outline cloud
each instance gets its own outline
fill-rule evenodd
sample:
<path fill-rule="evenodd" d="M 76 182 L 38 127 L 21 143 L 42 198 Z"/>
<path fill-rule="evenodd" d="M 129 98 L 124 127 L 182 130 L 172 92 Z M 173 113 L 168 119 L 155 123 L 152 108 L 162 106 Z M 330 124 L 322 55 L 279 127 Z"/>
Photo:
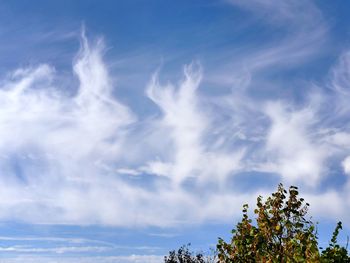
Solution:
<path fill-rule="evenodd" d="M 253 0 L 248 2 L 243 0 L 228 0 L 227 2 L 241 7 L 249 10 L 253 12 L 263 14 L 265 20 L 280 21 L 287 23 L 291 22 L 294 23 L 302 24 L 308 21 L 307 27 L 311 26 L 321 18 L 322 14 L 314 4 L 312 1 L 307 1 L 303 0 L 298 2 L 290 0 L 284 1 L 283 2 L 276 0 Z"/>
<path fill-rule="evenodd" d="M 343 161 L 342 164 L 344 171 L 346 174 L 350 174 L 350 156 L 346 157 Z"/>
<path fill-rule="evenodd" d="M 78 88 L 68 94 L 63 87 L 55 86 L 59 77 L 52 66 L 47 65 L 17 70 L 2 81 L 0 97 L 3 107 L 0 114 L 1 134 L 4 139 L 0 144 L 1 154 L 0 164 L 5 173 L 0 177 L 1 195 L 1 217 L 35 223 L 64 224 L 96 224 L 120 226 L 143 225 L 169 226 L 187 222 L 202 222 L 210 219 L 222 221 L 229 220 L 245 201 L 254 202 L 254 195 L 229 190 L 227 182 L 241 172 L 258 171 L 266 162 L 270 163 L 270 172 L 279 174 L 286 182 L 316 184 L 322 180 L 322 164 L 327 156 L 322 148 L 314 140 L 311 130 L 317 117 L 314 108 L 295 110 L 275 102 L 267 103 L 266 110 L 257 108 L 257 103 L 243 92 L 216 98 L 207 96 L 199 90 L 203 73 L 200 65 L 192 64 L 184 68 L 183 77 L 176 86 L 172 84 L 162 85 L 155 73 L 146 90 L 146 94 L 160 110 L 156 115 L 142 119 L 134 114 L 130 108 L 120 103 L 113 95 L 113 86 L 107 67 L 103 61 L 103 44 L 100 39 L 92 46 L 83 35 L 81 49 L 74 61 L 73 68 L 78 80 Z"/>
<path fill-rule="evenodd" d="M 0 165 L 4 173 L 0 179 L 2 197 L 1 204 L 1 216 L 7 218 L 21 218 L 28 221 L 41 222 L 51 218 L 55 218 L 55 213 L 63 209 L 61 221 L 66 217 L 69 210 L 77 208 L 71 215 L 74 219 L 76 213 L 84 213 L 84 204 L 80 207 L 73 200 L 83 202 L 84 196 L 92 194 L 88 189 L 94 184 L 101 173 L 101 168 L 97 165 L 101 159 L 107 163 L 117 159 L 121 153 L 119 148 L 125 134 L 125 128 L 136 120 L 128 108 L 120 103 L 112 96 L 113 84 L 109 79 L 108 70 L 102 60 L 103 41 L 99 40 L 91 47 L 83 34 L 82 39 L 82 46 L 74 62 L 73 68 L 79 84 L 73 96 L 66 92 L 66 87 L 53 86 L 60 82 L 53 67 L 45 64 L 29 68 L 21 68 L 10 74 L 1 82 L 0 99 L 3 106 L 0 112 L 0 133 L 3 139 L 0 144 L 1 158 Z M 41 216 L 38 211 L 46 207 Z M 68 196 L 72 196 L 72 200 L 68 200 Z M 65 204 L 66 200 L 70 205 Z M 103 178 L 99 179 L 104 182 Z"/>
<path fill-rule="evenodd" d="M 274 172 L 281 174 L 285 181 L 289 183 L 302 182 L 316 187 L 321 178 L 324 160 L 326 159 L 327 153 L 320 144 L 312 142 L 313 138 L 311 133 L 314 128 L 317 118 L 312 108 L 305 108 L 301 110 L 289 110 L 281 103 L 276 102 L 267 104 L 266 113 L 270 118 L 272 123 L 267 136 L 266 147 L 268 155 L 274 159 L 270 160 L 275 166 Z M 276 155 L 276 160 L 272 157 Z"/>
<path fill-rule="evenodd" d="M 278 90 L 283 83 L 277 83 L 270 77 L 289 70 L 303 67 L 317 58 L 319 54 L 327 51 L 329 38 L 328 31 L 328 26 L 321 11 L 313 1 L 285 1 L 269 0 L 265 1 L 257 0 L 250 1 L 238 0 L 227 0 L 225 2 L 234 8 L 246 11 L 248 13 L 245 17 L 249 28 L 260 28 L 259 32 L 255 33 L 250 36 L 252 40 L 243 45 L 237 46 L 233 43 L 229 50 L 225 50 L 221 56 L 219 56 L 219 61 L 216 61 L 217 53 L 211 63 L 220 66 L 215 66 L 211 72 L 206 76 L 206 80 L 220 85 L 231 85 L 234 89 L 245 88 L 249 88 L 254 90 L 263 86 L 267 89 L 274 88 Z M 241 33 L 247 34 L 248 30 Z M 253 41 L 258 38 L 260 41 Z"/>
<path fill-rule="evenodd" d="M 35 247 L 17 246 L 12 246 L 8 247 L 0 247 L 0 252 L 5 253 L 11 252 L 12 253 L 48 253 L 60 254 L 71 253 L 89 253 L 87 252 L 94 253 L 99 253 L 109 251 L 113 248 L 108 247 L 96 246 L 93 247 L 81 246 L 76 247 L 72 246 L 67 247 L 67 246 L 56 247 L 46 248 Z"/>
<path fill-rule="evenodd" d="M 338 195 L 331 187 L 321 194 L 317 192 L 318 187 L 327 180 L 330 161 L 348 173 L 347 161 L 350 130 L 338 120 L 345 120 L 345 99 L 341 110 L 330 111 L 323 103 L 329 99 L 336 101 L 340 95 L 347 96 L 348 55 L 344 55 L 331 71 L 327 85 L 332 88 L 330 93 L 307 89 L 300 101 L 286 100 L 274 94 L 260 98 L 256 78 L 264 79 L 265 83 L 272 83 L 267 73 L 278 65 L 289 66 L 291 62 L 301 63 L 300 58 L 309 58 L 315 49 L 314 44 L 324 37 L 326 29 L 321 15 L 313 4 L 304 3 L 305 10 L 293 1 L 253 1 L 254 5 L 241 1 L 231 2 L 259 15 L 274 11 L 274 18 L 265 17 L 269 26 L 276 21 L 283 21 L 285 37 L 262 46 L 250 54 L 242 52 L 243 63 L 227 62 L 233 72 L 232 78 L 239 87 L 227 93 L 209 94 L 204 88 L 208 73 L 198 61 L 183 67 L 182 76 L 176 81 L 163 82 L 160 70 L 153 75 L 145 90 L 145 100 L 152 104 L 152 112 L 137 115 L 133 110 L 134 105 L 125 105 L 116 94 L 115 77 L 104 60 L 103 40 L 90 41 L 82 34 L 81 47 L 73 62 L 73 76 L 68 87 L 66 81 L 61 81 L 61 72 L 52 65 L 45 64 L 17 69 L 0 80 L 0 167 L 3 172 L 0 176 L 0 219 L 23 221 L 30 223 L 127 226 L 169 226 L 198 223 L 210 221 L 225 222 L 233 218 L 244 202 L 254 203 L 255 196 L 273 189 L 273 184 L 269 189 L 252 184 L 250 191 L 239 186 L 240 180 L 250 180 L 244 175 L 257 173 L 267 177 L 274 176 L 280 181 L 305 186 L 312 200 L 331 198 L 337 201 L 342 199 L 348 186 L 344 186 Z M 312 33 L 299 28 L 305 22 Z M 346 199 L 338 207 L 348 207 Z M 318 207 L 315 213 L 322 213 L 322 207 Z"/>
<path fill-rule="evenodd" d="M 201 156 L 202 149 L 201 145 L 203 134 L 208 125 L 205 116 L 199 112 L 199 106 L 197 100 L 196 91 L 201 79 L 201 73 L 200 69 L 195 69 L 195 65 L 193 64 L 184 68 L 184 78 L 177 92 L 171 83 L 164 87 L 161 86 L 157 80 L 157 75 L 153 76 L 152 80 L 148 87 L 147 92 L 148 97 L 159 106 L 163 113 L 163 118 L 159 124 L 160 129 L 168 129 L 173 143 L 172 147 L 175 154 L 173 162 L 173 167 L 166 171 L 176 183 L 182 182 L 188 176 L 196 172 Z M 151 167 L 156 165 L 153 163 Z"/>
<path fill-rule="evenodd" d="M 42 242 L 58 243 L 75 244 L 96 244 L 108 246 L 115 246 L 115 244 L 113 243 L 99 240 L 82 238 L 72 238 L 52 237 L 37 237 L 17 236 L 18 237 L 12 236 L 0 236 L 0 241 L 21 241 Z"/>
<path fill-rule="evenodd" d="M 331 73 L 331 84 L 334 89 L 338 92 L 344 95 L 349 95 L 350 75 L 350 52 L 346 52 L 341 55 L 337 64 L 332 70 Z"/>
<path fill-rule="evenodd" d="M 165 86 L 160 85 L 156 75 L 154 75 L 150 84 L 148 85 L 147 92 L 148 97 L 159 106 L 162 112 L 162 118 L 156 122 L 155 130 L 166 130 L 171 140 L 170 144 L 170 148 L 173 153 L 167 162 L 157 161 L 152 161 L 147 164 L 148 171 L 151 172 L 170 176 L 172 180 L 176 185 L 191 177 L 197 178 L 200 181 L 223 181 L 232 173 L 240 169 L 240 161 L 244 154 L 243 149 L 238 148 L 231 151 L 227 151 L 219 149 L 214 150 L 215 144 L 207 143 L 211 140 L 216 137 L 211 131 L 216 128 L 213 123 L 215 116 L 212 116 L 209 110 L 202 110 L 211 106 L 208 103 L 204 104 L 205 99 L 201 98 L 197 90 L 201 80 L 202 74 L 200 66 L 195 64 L 191 64 L 184 68 L 184 77 L 177 90 L 173 85 L 169 84 Z"/>
<path fill-rule="evenodd" d="M 42 256 L 44 257 L 29 255 L 24 256 L 18 256 L 15 258 L 8 258 L 2 259 L 2 262 L 7 263 L 23 262 L 32 263 L 42 263 L 40 262 L 47 263 L 77 263 L 81 262 L 88 263 L 98 262 L 105 263 L 158 263 L 162 261 L 164 256 L 154 255 L 141 255 L 119 256 L 104 256 L 98 257 L 100 256 L 86 257 L 66 257 L 62 258 L 52 257 Z"/>

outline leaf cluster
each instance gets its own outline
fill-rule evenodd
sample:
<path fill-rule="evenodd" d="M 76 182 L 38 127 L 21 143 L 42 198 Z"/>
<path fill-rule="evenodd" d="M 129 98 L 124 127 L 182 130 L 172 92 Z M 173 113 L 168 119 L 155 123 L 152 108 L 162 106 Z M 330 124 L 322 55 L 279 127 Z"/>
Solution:
<path fill-rule="evenodd" d="M 322 251 L 322 255 L 321 256 L 322 262 L 327 263 L 350 263 L 350 256 L 348 255 L 347 246 L 346 247 L 342 247 L 337 243 L 337 239 L 339 232 L 340 229 L 342 229 L 342 223 L 340 222 L 339 221 L 333 233 L 332 238 L 330 242 L 328 247 Z"/>
<path fill-rule="evenodd" d="M 336 240 L 341 224 L 336 229 L 329 247 L 320 254 L 318 247 L 317 236 L 317 231 L 314 223 L 306 217 L 309 208 L 309 204 L 304 202 L 304 199 L 299 197 L 298 187 L 292 186 L 287 191 L 281 183 L 275 193 L 264 201 L 260 195 L 257 199 L 257 207 L 254 211 L 256 218 L 254 225 L 248 214 L 248 205 L 243 205 L 243 217 L 232 232 L 233 235 L 231 241 L 227 243 L 220 237 L 217 246 L 219 262 L 231 263 L 236 262 L 240 263 L 259 262 L 276 262 L 280 263 L 289 262 L 348 262 L 347 250 L 336 244 Z"/>
<path fill-rule="evenodd" d="M 260 195 L 257 199 L 257 206 L 254 211 L 255 217 L 255 223 L 250 219 L 248 213 L 248 204 L 243 205 L 243 215 L 242 219 L 232 231 L 232 237 L 230 242 L 225 242 L 223 239 L 219 238 L 214 257 L 204 257 L 203 254 L 190 252 L 189 245 L 183 246 L 176 251 L 170 251 L 168 256 L 164 258 L 164 263 L 253 263 L 257 262 L 262 263 L 299 263 L 305 262 L 316 263 L 350 263 L 347 247 L 343 247 L 338 244 L 337 239 L 339 232 L 342 228 L 342 224 L 340 221 L 334 230 L 332 238 L 327 248 L 320 251 L 318 247 L 316 226 L 307 215 L 309 204 L 305 203 L 304 199 L 299 197 L 298 187 L 293 186 L 289 187 L 288 192 L 280 183 L 277 190 L 269 197 L 264 201 Z"/>
<path fill-rule="evenodd" d="M 164 257 L 164 262 L 167 263 L 204 263 L 208 262 L 205 257 L 202 253 L 194 253 L 189 250 L 190 243 L 189 245 L 184 245 L 180 247 L 177 251 L 174 250 L 169 252 L 169 255 Z"/>

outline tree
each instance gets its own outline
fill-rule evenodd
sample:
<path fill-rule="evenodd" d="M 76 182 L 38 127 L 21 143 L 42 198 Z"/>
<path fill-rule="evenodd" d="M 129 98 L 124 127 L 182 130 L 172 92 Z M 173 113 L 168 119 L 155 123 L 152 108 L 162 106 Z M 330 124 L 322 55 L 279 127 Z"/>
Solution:
<path fill-rule="evenodd" d="M 233 236 L 230 243 L 226 243 L 223 239 L 220 238 L 217 246 L 219 262 L 223 262 L 227 263 L 234 262 L 240 262 L 244 263 L 253 262 L 320 262 L 320 255 L 317 244 L 317 235 L 315 225 L 305 217 L 307 213 L 309 204 L 304 204 L 304 199 L 298 197 L 298 188 L 294 186 L 290 187 L 288 193 L 280 183 L 276 192 L 263 203 L 261 195 L 257 199 L 257 207 L 254 211 L 257 217 L 255 226 L 248 215 L 248 205 L 243 205 L 243 218 L 232 232 Z"/>
<path fill-rule="evenodd" d="M 343 247 L 338 244 L 337 239 L 339 232 L 342 227 L 341 221 L 337 224 L 328 247 L 320 253 L 317 240 L 317 231 L 315 225 L 310 219 L 306 217 L 308 210 L 310 204 L 304 202 L 304 199 L 299 197 L 298 187 L 291 186 L 287 192 L 281 183 L 276 191 L 264 201 L 260 195 L 257 199 L 257 207 L 254 211 L 257 221 L 253 223 L 248 214 L 248 204 L 243 205 L 243 216 L 241 220 L 232 231 L 232 236 L 231 241 L 227 243 L 223 239 L 219 238 L 216 252 L 214 257 L 204 258 L 202 254 L 195 254 L 189 251 L 188 246 L 183 246 L 177 251 L 171 251 L 168 257 L 165 257 L 165 263 L 207 263 L 211 262 L 222 263 L 296 263 L 300 262 L 313 263 L 350 263 L 350 256 L 348 255 L 347 246 Z"/>
<path fill-rule="evenodd" d="M 185 245 L 181 247 L 176 251 L 174 250 L 169 252 L 169 255 L 164 257 L 164 262 L 167 263 L 208 263 L 213 262 L 210 258 L 206 258 L 202 253 L 194 253 L 189 250 L 189 248 L 190 244 L 189 243 L 186 247 Z"/>
<path fill-rule="evenodd" d="M 342 223 L 340 222 L 339 221 L 333 233 L 331 241 L 329 245 L 326 249 L 322 251 L 322 256 L 321 258 L 323 263 L 349 263 L 350 261 L 350 257 L 348 256 L 347 247 L 340 247 L 338 243 L 337 244 L 337 239 L 339 232 L 340 229 L 342 229 Z"/>

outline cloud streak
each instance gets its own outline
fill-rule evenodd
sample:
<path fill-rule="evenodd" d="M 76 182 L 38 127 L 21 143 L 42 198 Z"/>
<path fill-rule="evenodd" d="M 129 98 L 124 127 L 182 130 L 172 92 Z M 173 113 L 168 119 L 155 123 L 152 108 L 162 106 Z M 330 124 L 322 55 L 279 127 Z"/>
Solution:
<path fill-rule="evenodd" d="M 327 82 L 316 89 L 307 88 L 307 95 L 297 102 L 273 95 L 260 98 L 254 94 L 257 79 L 270 83 L 266 72 L 279 65 L 287 67 L 302 58 L 309 59 L 314 53 L 315 43 L 326 37 L 326 27 L 319 11 L 312 3 L 288 1 L 256 1 L 249 2 L 243 1 L 229 1 L 235 6 L 248 10 L 273 27 L 278 20 L 287 29 L 281 41 L 269 43 L 251 54 L 243 53 L 244 65 L 229 61 L 226 65 L 239 87 L 228 93 L 210 95 L 202 89 L 210 75 L 198 61 L 184 67 L 178 81 L 161 82 L 161 71 L 155 73 L 145 88 L 145 98 L 154 107 L 151 114 L 137 115 L 133 110 L 134 105 L 126 105 L 116 94 L 114 76 L 104 58 L 105 49 L 102 40 L 90 41 L 82 33 L 80 50 L 73 60 L 73 78 L 69 86 L 61 79 L 60 72 L 52 65 L 45 64 L 14 70 L 0 80 L 0 167 L 3 172 L 0 176 L 0 219 L 23 221 L 30 223 L 129 226 L 169 226 L 211 221 L 228 222 L 245 202 L 254 202 L 254 196 L 268 192 L 273 189 L 256 186 L 246 189 L 237 186 L 248 174 L 299 185 L 307 189 L 310 200 L 331 200 L 340 204 L 334 208 L 334 214 L 349 220 L 341 210 L 350 206 L 346 192 L 349 188 L 349 156 L 350 134 L 348 123 L 349 54 L 345 52 L 330 71 Z M 319 187 L 329 180 L 330 162 L 340 170 L 339 175 L 346 183 L 335 192 L 333 185 L 320 194 Z M 316 214 L 331 216 L 316 204 L 314 210 Z M 325 101 L 341 102 L 333 109 L 326 105 Z M 267 11 L 276 15 L 266 18 Z M 306 30 L 300 28 L 303 23 L 308 25 Z"/>
<path fill-rule="evenodd" d="M 157 263 L 163 260 L 163 256 L 153 255 L 141 255 L 119 256 L 105 256 L 97 257 L 99 256 L 89 257 L 67 257 L 59 259 L 55 257 L 41 257 L 30 255 L 25 256 L 19 256 L 15 258 L 8 258 L 3 260 L 4 263 L 26 262 L 30 263 L 32 262 L 38 263 L 42 262 L 49 263 L 73 263 L 84 262 L 88 263 L 90 262 L 113 263 L 145 263 L 143 262 L 152 263 Z"/>

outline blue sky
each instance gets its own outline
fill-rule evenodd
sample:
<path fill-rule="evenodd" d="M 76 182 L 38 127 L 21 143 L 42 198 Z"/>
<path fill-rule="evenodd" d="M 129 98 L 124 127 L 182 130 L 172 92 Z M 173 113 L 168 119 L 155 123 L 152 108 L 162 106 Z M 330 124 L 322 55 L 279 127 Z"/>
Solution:
<path fill-rule="evenodd" d="M 240 217 L 243 202 L 254 205 L 257 195 L 269 195 L 280 182 L 300 187 L 302 196 L 311 204 L 310 213 L 319 224 L 320 245 L 326 245 L 338 219 L 345 225 L 339 241 L 344 242 L 350 231 L 350 125 L 350 21 L 348 17 L 350 2 L 338 0 L 330 1 L 289 0 L 157 1 L 37 1 L 0 1 L 0 8 L 0 225 L 0 255 L 2 262 L 107 262 L 159 262 L 168 251 L 190 242 L 194 250 L 206 251 L 215 245 L 219 236 L 229 239 L 230 231 Z"/>

